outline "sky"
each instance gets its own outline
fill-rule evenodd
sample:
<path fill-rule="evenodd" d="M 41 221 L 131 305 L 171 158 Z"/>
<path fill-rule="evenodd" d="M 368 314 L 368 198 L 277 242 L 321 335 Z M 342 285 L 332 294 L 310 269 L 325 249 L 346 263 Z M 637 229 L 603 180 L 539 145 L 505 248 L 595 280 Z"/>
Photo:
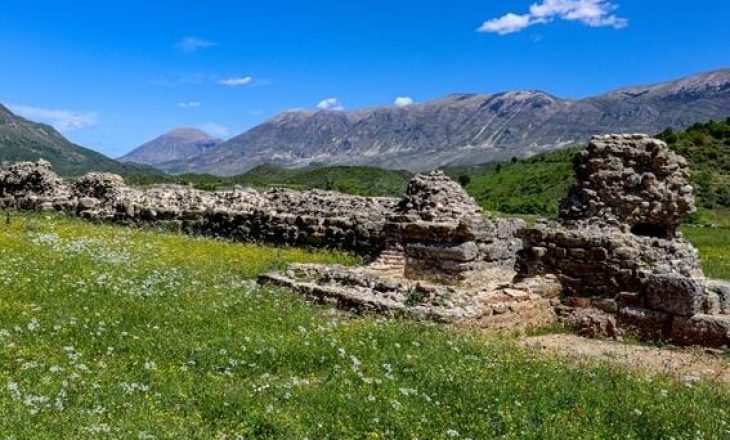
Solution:
<path fill-rule="evenodd" d="M 145 0 L 70 1 L 0 0 L 0 102 L 29 119 L 50 123 L 76 143 L 116 157 L 173 128 L 183 126 L 198 127 L 218 137 L 230 138 L 283 111 L 297 109 L 339 111 L 386 105 L 406 106 L 455 93 L 492 93 L 517 89 L 542 90 L 560 97 L 577 98 L 599 94 L 618 87 L 652 83 L 730 66 L 730 0 L 429 0 L 187 1 Z"/>

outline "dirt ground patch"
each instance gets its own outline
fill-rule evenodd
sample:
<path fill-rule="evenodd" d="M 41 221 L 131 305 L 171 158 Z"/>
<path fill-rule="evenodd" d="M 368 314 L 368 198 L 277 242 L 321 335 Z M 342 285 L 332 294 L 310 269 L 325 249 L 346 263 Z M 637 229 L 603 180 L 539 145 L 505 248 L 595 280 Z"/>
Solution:
<path fill-rule="evenodd" d="M 568 334 L 552 334 L 539 336 L 525 337 L 519 341 L 522 345 L 534 348 L 548 354 L 567 357 L 581 361 L 605 361 L 626 367 L 635 370 L 650 370 L 671 376 L 683 381 L 710 380 L 730 384 L 730 360 L 716 353 L 712 353 L 700 348 L 665 348 L 637 345 L 605 340 L 590 339 Z"/>

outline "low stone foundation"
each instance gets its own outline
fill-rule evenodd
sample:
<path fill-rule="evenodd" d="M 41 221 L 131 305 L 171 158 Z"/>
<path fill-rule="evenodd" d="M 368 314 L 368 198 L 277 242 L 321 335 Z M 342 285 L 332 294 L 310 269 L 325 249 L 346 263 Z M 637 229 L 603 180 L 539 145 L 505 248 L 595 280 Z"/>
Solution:
<path fill-rule="evenodd" d="M 556 321 L 555 306 L 559 304 L 560 287 L 554 278 L 532 279 L 517 283 L 510 282 L 512 273 L 496 272 L 485 274 L 482 282 L 461 286 L 450 286 L 409 279 L 392 273 L 388 274 L 369 266 L 353 268 L 338 266 L 306 265 L 292 265 L 282 273 L 267 273 L 259 277 L 259 283 L 288 287 L 316 301 L 333 304 L 341 308 L 362 313 L 375 313 L 441 322 L 483 327 L 492 330 L 522 329 L 550 324 Z"/>

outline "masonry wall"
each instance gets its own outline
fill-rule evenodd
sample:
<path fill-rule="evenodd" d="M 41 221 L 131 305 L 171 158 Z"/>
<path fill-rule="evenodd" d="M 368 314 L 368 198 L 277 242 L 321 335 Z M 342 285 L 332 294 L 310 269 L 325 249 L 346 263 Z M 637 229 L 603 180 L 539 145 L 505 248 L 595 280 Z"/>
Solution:
<path fill-rule="evenodd" d="M 369 258 L 375 257 L 383 249 L 385 241 L 382 232 L 386 216 L 399 200 L 392 198 L 368 198 L 317 190 L 301 192 L 283 189 L 261 192 L 245 188 L 222 192 L 206 192 L 175 185 L 163 185 L 140 189 L 126 186 L 120 176 L 104 173 L 91 173 L 74 182 L 65 182 L 54 174 L 48 162 L 40 161 L 15 164 L 0 171 L 0 207 L 25 210 L 60 211 L 90 220 L 114 222 L 123 224 L 160 226 L 184 232 L 244 241 L 308 247 L 336 248 L 354 252 Z"/>
<path fill-rule="evenodd" d="M 560 219 L 556 222 L 546 222 L 518 231 L 517 236 L 523 240 L 523 247 L 517 254 L 518 277 L 525 278 L 550 274 L 557 277 L 566 295 L 557 310 L 564 321 L 582 333 L 595 336 L 618 336 L 626 332 L 644 337 L 666 339 L 677 343 L 721 346 L 730 344 L 730 315 L 719 305 L 729 303 L 730 290 L 724 282 L 708 282 L 700 269 L 698 251 L 677 232 L 678 227 L 695 208 L 686 160 L 673 152 L 661 141 L 641 135 L 594 136 L 586 149 L 577 153 L 574 162 L 577 180 L 568 197 L 562 202 Z"/>

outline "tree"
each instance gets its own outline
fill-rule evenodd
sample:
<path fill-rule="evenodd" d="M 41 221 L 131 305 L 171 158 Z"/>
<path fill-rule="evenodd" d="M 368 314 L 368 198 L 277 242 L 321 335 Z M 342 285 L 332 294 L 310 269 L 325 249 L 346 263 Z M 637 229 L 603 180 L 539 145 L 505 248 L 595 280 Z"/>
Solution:
<path fill-rule="evenodd" d="M 468 175 L 460 175 L 458 178 L 458 182 L 460 183 L 462 187 L 466 187 L 471 181 L 471 177 Z"/>
<path fill-rule="evenodd" d="M 726 186 L 720 186 L 717 192 L 716 197 L 717 203 L 722 206 L 726 207 L 730 207 L 730 186 L 724 185 Z"/>
<path fill-rule="evenodd" d="M 662 132 L 658 135 L 658 138 L 668 143 L 669 144 L 673 144 L 677 142 L 678 138 L 674 131 L 671 127 L 668 127 Z"/>

